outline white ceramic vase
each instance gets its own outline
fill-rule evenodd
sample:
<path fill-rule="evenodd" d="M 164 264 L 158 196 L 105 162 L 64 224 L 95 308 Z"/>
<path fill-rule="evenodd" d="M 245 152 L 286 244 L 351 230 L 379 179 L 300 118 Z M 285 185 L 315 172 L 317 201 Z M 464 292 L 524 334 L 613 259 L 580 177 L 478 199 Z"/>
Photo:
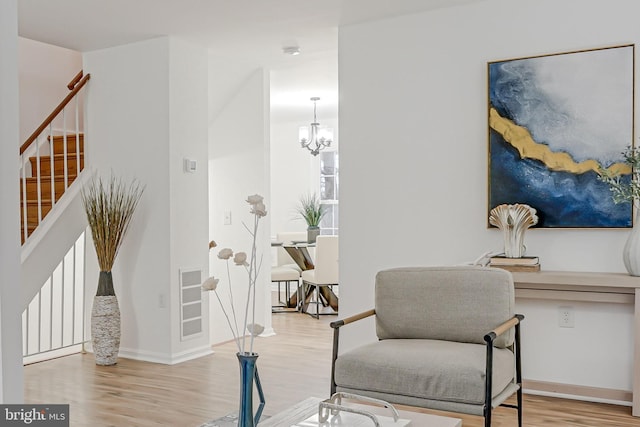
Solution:
<path fill-rule="evenodd" d="M 623 250 L 623 262 L 629 274 L 633 276 L 640 276 L 640 211 L 636 216 L 634 225 L 629 235 Z"/>
<path fill-rule="evenodd" d="M 120 312 L 116 296 L 97 296 L 94 297 L 91 318 L 91 332 L 93 349 L 96 365 L 112 365 L 116 364 L 119 351 L 121 328 Z"/>
<path fill-rule="evenodd" d="M 528 205 L 524 204 L 511 204 L 513 205 L 502 204 L 491 210 L 489 218 L 490 224 L 499 228 L 503 233 L 504 249 L 504 253 L 507 258 L 520 258 L 524 256 L 526 249 L 524 242 L 524 235 L 527 229 L 536 224 L 538 220 L 535 209 Z"/>
<path fill-rule="evenodd" d="M 307 238 L 308 236 L 307 242 L 310 243 L 314 243 L 316 242 L 316 238 L 320 235 L 320 227 L 316 226 L 309 226 L 307 229 Z"/>

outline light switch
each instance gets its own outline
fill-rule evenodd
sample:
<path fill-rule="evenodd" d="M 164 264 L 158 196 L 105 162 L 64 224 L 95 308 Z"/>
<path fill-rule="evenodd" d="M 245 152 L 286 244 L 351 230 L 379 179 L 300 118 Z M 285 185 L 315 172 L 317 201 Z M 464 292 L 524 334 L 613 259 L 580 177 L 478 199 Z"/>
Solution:
<path fill-rule="evenodd" d="M 195 173 L 197 170 L 197 161 L 195 160 L 185 158 L 184 161 L 184 172 L 189 173 Z"/>
<path fill-rule="evenodd" d="M 224 225 L 230 225 L 232 224 L 231 211 L 224 211 Z"/>

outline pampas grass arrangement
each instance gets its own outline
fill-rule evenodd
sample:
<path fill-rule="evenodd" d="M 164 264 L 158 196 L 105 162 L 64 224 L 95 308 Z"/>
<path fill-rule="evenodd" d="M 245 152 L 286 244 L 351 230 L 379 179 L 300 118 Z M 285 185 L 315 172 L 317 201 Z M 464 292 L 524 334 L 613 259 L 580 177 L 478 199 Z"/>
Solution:
<path fill-rule="evenodd" d="M 81 191 L 81 197 L 91 231 L 99 265 L 101 272 L 110 272 L 127 231 L 133 214 L 144 191 L 144 187 L 136 179 L 129 183 L 112 175 L 108 180 L 94 177 Z M 112 280 L 100 280 L 96 296 L 115 296 Z"/>

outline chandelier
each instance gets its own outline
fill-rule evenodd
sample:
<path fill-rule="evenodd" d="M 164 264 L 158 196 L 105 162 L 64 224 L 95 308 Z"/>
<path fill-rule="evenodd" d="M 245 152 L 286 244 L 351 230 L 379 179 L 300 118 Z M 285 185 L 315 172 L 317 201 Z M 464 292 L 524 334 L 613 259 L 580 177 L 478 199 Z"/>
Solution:
<path fill-rule="evenodd" d="M 313 121 L 309 127 L 301 127 L 299 130 L 299 139 L 302 148 L 306 148 L 310 151 L 312 155 L 317 156 L 321 150 L 331 145 L 332 141 L 332 129 L 322 128 L 321 129 L 316 117 L 316 102 L 321 99 L 317 97 L 310 98 L 314 105 Z"/>

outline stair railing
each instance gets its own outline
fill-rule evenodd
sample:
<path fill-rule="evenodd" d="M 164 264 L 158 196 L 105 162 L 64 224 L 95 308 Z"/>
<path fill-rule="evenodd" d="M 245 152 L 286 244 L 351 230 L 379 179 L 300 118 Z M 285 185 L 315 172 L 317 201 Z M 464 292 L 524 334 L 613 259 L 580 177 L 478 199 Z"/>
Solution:
<path fill-rule="evenodd" d="M 86 238 L 84 231 L 71 247 L 24 311 L 22 316 L 23 348 L 23 363 L 28 364 L 84 351 L 85 335 L 85 326 L 84 257 Z"/>
<path fill-rule="evenodd" d="M 45 215 L 52 209 L 60 195 L 67 189 L 69 185 L 79 174 L 83 167 L 84 160 L 80 150 L 80 140 L 84 140 L 80 133 L 80 123 L 78 94 L 90 78 L 90 74 L 84 75 L 82 69 L 71 81 L 67 86 L 71 90 L 63 100 L 20 147 L 22 199 L 21 206 L 21 218 L 23 226 L 22 235 L 22 243 L 26 242 L 29 236 L 42 221 Z M 53 121 L 60 117 L 62 122 L 62 159 L 63 189 L 56 194 L 56 158 L 54 138 L 59 135 L 54 135 Z M 43 205 L 42 184 L 42 175 L 41 170 L 44 166 L 42 160 L 41 149 L 48 145 L 50 190 L 50 204 Z M 70 178 L 68 143 L 68 128 L 75 129 L 75 174 Z M 66 114 L 67 106 L 73 99 L 75 103 L 75 125 L 68 127 Z M 35 178 L 36 194 L 36 201 L 28 199 L 27 184 L 27 178 Z M 31 218 L 29 206 L 35 202 L 37 209 L 35 221 Z M 31 170 L 27 171 L 27 165 L 31 166 Z"/>

